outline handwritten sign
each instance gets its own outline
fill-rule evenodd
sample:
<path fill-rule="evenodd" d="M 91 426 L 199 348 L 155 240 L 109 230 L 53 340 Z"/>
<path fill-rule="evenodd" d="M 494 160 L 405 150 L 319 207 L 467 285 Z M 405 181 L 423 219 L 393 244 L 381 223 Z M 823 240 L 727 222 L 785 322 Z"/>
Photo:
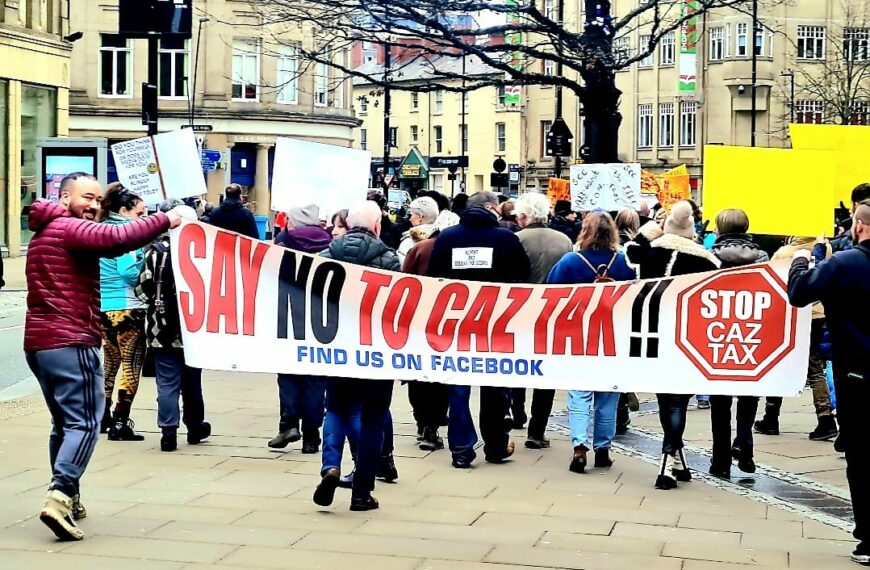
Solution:
<path fill-rule="evenodd" d="M 587 211 L 599 208 L 608 211 L 617 211 L 628 208 L 637 209 L 640 204 L 641 169 L 639 164 L 584 164 L 571 166 L 570 175 L 572 210 L 577 211 Z"/>
<path fill-rule="evenodd" d="M 168 198 L 183 198 L 205 194 L 207 190 L 201 168 L 200 155 L 193 132 L 189 128 L 160 134 L 152 137 L 145 137 L 114 144 L 112 148 L 119 179 L 127 189 L 140 196 L 147 205 L 156 205 Z"/>
<path fill-rule="evenodd" d="M 551 206 L 555 207 L 557 202 L 561 200 L 571 200 L 570 182 L 567 180 L 556 178 L 549 178 L 548 183 L 547 195 L 549 200 L 550 200 Z"/>

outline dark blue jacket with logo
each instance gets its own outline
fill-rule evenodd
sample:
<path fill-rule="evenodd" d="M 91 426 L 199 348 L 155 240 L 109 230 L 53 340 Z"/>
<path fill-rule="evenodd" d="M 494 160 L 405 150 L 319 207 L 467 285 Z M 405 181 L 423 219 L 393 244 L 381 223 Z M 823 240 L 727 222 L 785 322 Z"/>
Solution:
<path fill-rule="evenodd" d="M 808 260 L 794 259 L 789 275 L 789 299 L 794 306 L 802 307 L 818 301 L 822 302 L 833 346 L 833 364 L 835 375 L 839 380 L 851 373 L 863 374 L 866 382 L 870 382 L 870 286 L 870 240 L 866 240 L 852 249 L 838 253 L 810 269 Z"/>
<path fill-rule="evenodd" d="M 510 230 L 500 227 L 496 216 L 481 207 L 463 211 L 460 217 L 460 224 L 445 230 L 436 238 L 428 270 L 428 276 L 473 281 L 507 283 L 518 283 L 527 282 L 530 270 L 529 258 L 519 238 Z"/>

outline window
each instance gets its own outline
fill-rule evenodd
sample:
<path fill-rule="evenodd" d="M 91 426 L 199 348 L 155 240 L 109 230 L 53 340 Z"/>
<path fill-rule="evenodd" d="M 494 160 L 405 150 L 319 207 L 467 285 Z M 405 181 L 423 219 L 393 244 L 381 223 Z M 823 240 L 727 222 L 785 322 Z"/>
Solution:
<path fill-rule="evenodd" d="M 627 37 L 619 37 L 614 40 L 613 47 L 613 52 L 615 64 L 620 65 L 627 61 L 631 56 L 631 50 L 630 39 Z"/>
<path fill-rule="evenodd" d="M 278 103 L 293 104 L 298 103 L 298 49 L 294 46 L 282 46 L 278 54 L 277 61 L 277 78 L 278 90 L 277 99 Z M 362 99 L 360 112 L 364 114 L 363 108 L 364 104 L 367 112 L 367 100 Z"/>
<path fill-rule="evenodd" d="M 764 47 L 765 41 L 765 34 L 763 26 L 760 23 L 755 31 L 755 41 L 754 45 L 755 55 L 760 57 L 765 55 L 765 51 Z"/>
<path fill-rule="evenodd" d="M 854 101 L 852 105 L 852 111 L 850 120 L 850 124 L 855 125 L 863 125 L 865 126 L 870 125 L 870 101 Z"/>
<path fill-rule="evenodd" d="M 543 63 L 543 74 L 547 76 L 554 76 L 556 73 L 556 62 L 551 60 L 545 60 Z"/>
<path fill-rule="evenodd" d="M 696 101 L 682 101 L 680 104 L 680 138 L 679 143 L 681 147 L 696 147 L 697 106 Z"/>
<path fill-rule="evenodd" d="M 674 103 L 659 103 L 659 146 L 664 147 L 670 147 L 674 145 Z"/>
<path fill-rule="evenodd" d="M 417 125 L 411 125 L 410 127 L 411 139 L 411 144 L 417 144 L 419 140 L 419 130 Z"/>
<path fill-rule="evenodd" d="M 132 48 L 129 40 L 114 34 L 101 34 L 100 61 L 100 95 L 111 97 L 132 97 Z"/>
<path fill-rule="evenodd" d="M 542 12 L 544 16 L 556 22 L 558 21 L 558 14 L 556 2 L 558 0 L 542 0 Z"/>
<path fill-rule="evenodd" d="M 796 123 L 807 124 L 823 124 L 825 116 L 825 106 L 823 101 L 811 100 L 796 100 L 795 107 Z"/>
<path fill-rule="evenodd" d="M 725 29 L 722 27 L 712 27 L 710 31 L 709 60 L 712 61 L 720 61 L 725 59 L 725 44 L 726 38 Z"/>
<path fill-rule="evenodd" d="M 495 124 L 496 130 L 497 152 L 506 152 L 506 124 L 502 122 Z"/>
<path fill-rule="evenodd" d="M 436 153 L 443 153 L 443 126 L 434 126 L 433 131 L 433 135 L 435 150 Z"/>
<path fill-rule="evenodd" d="M 870 31 L 866 28 L 844 28 L 843 49 L 843 56 L 846 61 L 867 61 L 870 57 L 868 46 L 870 46 Z"/>
<path fill-rule="evenodd" d="M 659 65 L 673 65 L 675 61 L 675 33 L 672 31 L 662 36 L 660 45 L 659 60 Z"/>
<path fill-rule="evenodd" d="M 468 152 L 468 125 L 466 124 L 460 126 L 461 140 L 461 154 L 464 155 Z"/>
<path fill-rule="evenodd" d="M 28 229 L 28 217 L 29 207 L 33 202 L 35 197 L 42 193 L 31 191 L 36 187 L 37 173 L 37 163 L 36 142 L 39 138 L 56 136 L 58 100 L 57 89 L 20 84 L 20 132 L 22 144 L 20 155 L 20 173 L 22 182 L 35 184 L 20 194 L 21 198 L 20 204 L 21 244 L 29 243 L 33 233 Z M 8 211 L 7 223 L 12 214 L 17 217 L 19 213 Z M 17 115 L 14 120 L 19 120 Z"/>
<path fill-rule="evenodd" d="M 367 129 L 364 128 L 360 130 L 360 146 L 361 150 L 367 150 L 368 143 L 367 142 Z"/>
<path fill-rule="evenodd" d="M 324 63 L 316 63 L 314 71 L 314 106 L 328 106 L 329 82 L 328 66 Z"/>
<path fill-rule="evenodd" d="M 738 23 L 736 26 L 736 49 L 735 53 L 737 57 L 743 57 L 749 55 L 748 50 L 748 35 L 749 23 Z"/>
<path fill-rule="evenodd" d="M 797 55 L 798 59 L 811 60 L 825 60 L 825 44 L 826 34 L 824 26 L 798 26 L 797 41 Z"/>
<path fill-rule="evenodd" d="M 359 100 L 360 103 L 359 108 L 359 114 L 362 115 L 366 115 L 368 112 L 368 101 L 367 97 L 362 96 Z"/>
<path fill-rule="evenodd" d="M 329 91 L 332 95 L 331 106 L 338 109 L 344 108 L 344 98 L 345 84 L 342 72 L 337 68 L 332 68 L 332 82 L 329 86 Z M 333 58 L 333 62 L 340 66 L 345 65 L 343 59 L 345 52 L 342 52 Z M 327 65 L 326 72 L 328 79 L 329 77 L 330 69 Z"/>
<path fill-rule="evenodd" d="M 640 104 L 638 107 L 638 125 L 637 148 L 651 148 L 653 137 L 653 104 Z"/>
<path fill-rule="evenodd" d="M 440 89 L 435 91 L 434 99 L 435 97 L 434 106 L 434 113 L 439 114 L 443 113 L 443 105 L 444 91 Z"/>
<path fill-rule="evenodd" d="M 419 93 L 415 92 L 411 92 L 411 111 L 414 112 L 418 111 L 419 107 Z"/>
<path fill-rule="evenodd" d="M 398 147 L 398 127 L 390 127 L 390 147 Z"/>
<path fill-rule="evenodd" d="M 259 41 L 235 40 L 233 44 L 232 69 L 232 99 L 240 101 L 257 101 L 259 96 Z"/>
<path fill-rule="evenodd" d="M 547 136 L 549 132 L 552 125 L 552 120 L 545 120 L 540 122 L 540 156 L 543 158 L 549 156 L 547 153 L 546 144 Z"/>
<path fill-rule="evenodd" d="M 648 51 L 652 36 L 648 34 L 644 35 L 641 35 L 639 41 L 639 54 Z M 653 67 L 653 57 L 652 53 L 650 53 L 638 61 L 638 68 L 649 68 Z"/>
<path fill-rule="evenodd" d="M 505 106 L 506 93 L 506 89 L 504 85 L 499 85 L 501 86 L 497 86 L 497 109 L 503 109 Z"/>
<path fill-rule="evenodd" d="M 171 98 L 185 98 L 187 94 L 188 64 L 189 56 L 188 44 L 186 40 L 171 38 L 160 38 L 159 43 L 158 57 L 159 65 L 159 87 L 158 92 L 160 97 Z"/>

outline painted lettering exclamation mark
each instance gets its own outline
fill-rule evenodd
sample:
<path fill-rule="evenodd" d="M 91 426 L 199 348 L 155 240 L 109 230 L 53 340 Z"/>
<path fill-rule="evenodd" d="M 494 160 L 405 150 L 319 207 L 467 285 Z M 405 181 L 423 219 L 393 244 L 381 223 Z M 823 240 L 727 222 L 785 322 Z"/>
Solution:
<path fill-rule="evenodd" d="M 630 337 L 630 357 L 639 358 L 644 354 L 643 345 L 646 339 L 646 346 L 645 357 L 650 358 L 657 358 L 659 350 L 659 340 L 658 336 L 661 304 L 661 299 L 665 291 L 674 280 L 666 279 L 658 282 L 646 282 L 634 301 L 632 308 L 632 333 Z M 643 331 L 643 318 L 645 311 L 647 315 L 647 331 Z"/>

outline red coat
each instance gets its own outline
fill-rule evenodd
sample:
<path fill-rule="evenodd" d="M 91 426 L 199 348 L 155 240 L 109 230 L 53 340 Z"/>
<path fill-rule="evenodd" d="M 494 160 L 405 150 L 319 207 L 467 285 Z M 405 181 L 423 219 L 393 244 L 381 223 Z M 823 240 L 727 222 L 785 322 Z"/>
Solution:
<path fill-rule="evenodd" d="M 114 257 L 144 246 L 169 229 L 170 222 L 165 214 L 160 213 L 136 222 L 119 225 L 101 224 L 77 218 L 58 205 L 44 200 L 38 200 L 30 207 L 29 226 L 34 235 L 28 248 L 26 271 L 28 290 L 24 345 L 25 351 L 49 350 L 73 346 L 96 347 L 101 346 L 99 264 L 100 257 Z"/>

